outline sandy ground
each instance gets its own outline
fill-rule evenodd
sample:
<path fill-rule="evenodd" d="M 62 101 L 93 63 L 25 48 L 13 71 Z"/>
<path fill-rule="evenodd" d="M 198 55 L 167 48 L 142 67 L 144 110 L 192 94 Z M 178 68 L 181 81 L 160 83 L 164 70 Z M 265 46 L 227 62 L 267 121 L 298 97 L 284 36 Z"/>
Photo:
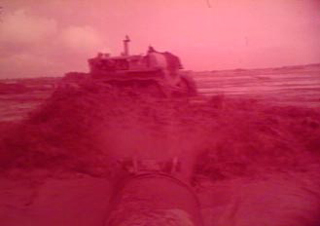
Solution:
<path fill-rule="evenodd" d="M 257 98 L 273 104 L 284 105 L 294 105 L 316 107 L 320 107 L 319 97 L 320 95 L 320 70 L 319 66 L 302 66 L 294 68 L 262 69 L 250 70 L 224 71 L 203 72 L 195 73 L 194 79 L 196 79 L 199 89 L 204 95 L 212 96 L 213 95 L 225 95 L 240 96 L 253 95 Z"/>
<path fill-rule="evenodd" d="M 319 187 L 315 185 L 314 178 L 307 177 L 303 174 L 297 175 L 269 175 L 262 179 L 237 179 L 214 183 L 206 181 L 197 188 L 202 207 L 201 211 L 206 225 L 230 226 L 269 225 L 275 226 L 286 225 L 290 226 L 311 225 L 318 226 L 320 222 L 319 215 L 320 206 L 319 199 Z M 0 219 L 1 225 L 10 226 L 22 225 L 29 226 L 46 225 L 50 226 L 67 225 L 77 225 L 81 226 L 92 225 L 104 225 L 110 194 L 110 183 L 106 179 L 96 178 L 81 174 L 60 174 L 60 176 L 47 177 L 38 172 L 23 178 L 1 178 L 0 206 L 1 210 Z"/>
<path fill-rule="evenodd" d="M 159 150 L 167 150 L 161 153 L 167 157 L 178 155 L 190 165 L 197 164 L 197 173 L 194 188 L 200 200 L 202 213 L 205 225 L 234 226 L 264 225 L 269 226 L 315 226 L 320 225 L 320 201 L 319 132 L 319 72 L 309 68 L 307 71 L 287 71 L 279 76 L 269 71 L 250 71 L 226 74 L 214 77 L 220 72 L 211 73 L 210 78 L 201 73 L 197 78 L 201 94 L 219 94 L 213 98 L 203 97 L 197 99 L 190 105 L 183 102 L 181 108 L 174 104 L 157 104 L 150 106 L 150 102 L 138 109 L 134 108 L 127 102 L 125 109 L 119 104 L 108 101 L 108 110 L 95 97 L 106 99 L 95 94 L 82 98 L 55 100 L 41 111 L 37 120 L 22 121 L 31 111 L 42 103 L 49 91 L 41 94 L 39 99 L 33 94 L 28 97 L 9 95 L 3 96 L 0 105 L 1 131 L 5 136 L 7 131 L 11 131 L 4 141 L 7 149 L 13 151 L 13 155 L 2 155 L 2 166 L 7 165 L 6 158 L 13 162 L 6 173 L 1 173 L 0 186 L 0 225 L 7 226 L 33 225 L 104 225 L 112 186 L 104 164 L 107 157 L 100 149 L 111 148 L 108 153 L 114 156 L 143 155 L 147 149 L 149 155 L 161 158 Z M 193 150 L 209 152 L 204 159 L 196 160 Z M 273 103 L 275 107 L 259 108 L 261 100 L 264 106 Z M 289 106 L 307 106 L 311 109 L 293 108 Z M 10 129 L 22 123 L 18 132 Z M 15 155 L 19 156 L 19 161 L 14 160 Z M 241 101 L 249 96 L 249 100 Z"/>
<path fill-rule="evenodd" d="M 202 211 L 206 225 L 235 225 L 239 226 L 260 225 L 290 225 L 294 226 L 303 225 L 319 225 L 320 221 L 319 214 L 319 188 L 314 183 L 313 178 L 307 178 L 304 174 L 297 175 L 270 175 L 263 179 L 239 180 L 233 180 L 212 185 L 204 188 L 200 195 L 203 205 Z"/>
<path fill-rule="evenodd" d="M 76 174 L 74 175 L 60 175 L 60 178 L 41 178 L 41 176 L 29 175 L 29 178 L 18 179 L 6 178 L 1 178 L 1 210 L 0 219 L 1 225 L 52 225 L 103 225 L 110 194 L 110 185 L 108 181 L 104 179 L 94 178 L 84 175 Z"/>

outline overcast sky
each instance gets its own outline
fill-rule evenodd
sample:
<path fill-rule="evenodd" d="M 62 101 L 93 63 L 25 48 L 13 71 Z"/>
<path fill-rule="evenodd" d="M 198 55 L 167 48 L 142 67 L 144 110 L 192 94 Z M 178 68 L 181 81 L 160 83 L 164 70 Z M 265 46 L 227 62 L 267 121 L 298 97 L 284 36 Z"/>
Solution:
<path fill-rule="evenodd" d="M 179 56 L 185 68 L 192 70 L 209 70 L 239 68 L 273 67 L 277 66 L 316 63 L 320 63 L 320 0 L 158 0 L 4 0 L 0 0 L 2 8 L 0 27 L 0 78 L 15 77 L 61 76 L 68 71 L 87 71 L 87 58 L 95 56 L 98 51 L 109 52 L 113 55 L 118 55 L 122 49 L 122 40 L 127 33 L 131 39 L 131 52 L 136 54 L 145 53 L 149 45 L 153 45 L 158 51 L 170 51 Z"/>

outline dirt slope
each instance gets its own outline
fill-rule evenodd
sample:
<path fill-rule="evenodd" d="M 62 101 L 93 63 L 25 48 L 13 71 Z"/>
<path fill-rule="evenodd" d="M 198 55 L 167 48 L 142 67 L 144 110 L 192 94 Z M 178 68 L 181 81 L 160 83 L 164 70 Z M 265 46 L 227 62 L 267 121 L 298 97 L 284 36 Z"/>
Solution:
<path fill-rule="evenodd" d="M 71 225 L 91 225 L 87 218 L 80 218 L 84 224 L 78 224 L 76 219 L 85 212 L 97 220 L 103 220 L 101 206 L 107 205 L 104 201 L 98 207 L 94 203 L 98 200 L 104 199 L 109 187 L 107 182 L 115 172 L 115 160 L 122 157 L 132 157 L 162 159 L 167 159 L 177 156 L 183 161 L 183 173 L 186 178 L 191 178 L 201 197 L 204 216 L 208 225 L 248 225 L 296 225 L 289 223 L 299 218 L 297 225 L 317 225 L 319 209 L 318 177 L 319 163 L 320 112 L 313 109 L 293 107 L 275 107 L 253 99 L 234 99 L 221 96 L 214 97 L 208 102 L 195 104 L 184 100 L 157 100 L 129 91 L 120 94 L 98 84 L 87 84 L 80 88 L 59 90 L 26 120 L 10 127 L 1 138 L 0 146 L 1 168 L 8 179 L 8 187 L 2 188 L 2 194 L 10 194 L 2 206 L 5 212 L 1 217 L 7 225 L 21 225 L 21 222 L 31 222 L 24 225 L 51 225 L 58 225 L 62 222 L 67 222 Z M 30 179 L 12 181 L 13 175 L 40 172 L 45 172 L 43 177 L 36 174 Z M 90 192 L 75 201 L 72 195 L 80 195 L 83 191 L 79 188 L 81 183 L 88 184 Z M 71 178 L 59 178 L 62 172 L 69 172 Z M 58 203 L 54 203 L 55 197 L 49 192 L 56 191 Z M 83 179 L 77 180 L 78 175 L 88 175 Z M 69 186 L 78 188 L 68 192 Z M 91 191 L 96 191 L 97 196 L 91 196 Z M 253 205 L 262 207 L 256 210 Z M 75 208 L 73 202 L 79 203 Z M 224 186 L 224 191 L 218 189 Z M 103 178 L 102 180 L 91 177 Z M 258 215 L 264 217 L 252 217 Z"/>

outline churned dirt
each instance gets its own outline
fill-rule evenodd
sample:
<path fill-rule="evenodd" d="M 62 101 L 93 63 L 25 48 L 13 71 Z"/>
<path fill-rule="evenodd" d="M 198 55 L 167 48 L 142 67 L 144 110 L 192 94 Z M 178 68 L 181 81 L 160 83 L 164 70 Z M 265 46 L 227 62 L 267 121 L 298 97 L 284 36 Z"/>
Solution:
<path fill-rule="evenodd" d="M 190 179 L 200 199 L 203 217 L 206 225 L 319 225 L 320 201 L 319 187 L 320 183 L 320 110 L 316 108 L 289 106 L 277 106 L 252 97 L 237 97 L 218 95 L 199 101 L 188 99 L 160 100 L 129 90 L 120 93 L 97 83 L 90 83 L 77 88 L 60 88 L 45 102 L 22 121 L 10 122 L 1 122 L 0 129 L 2 133 L 0 144 L 1 177 L 0 194 L 0 225 L 103 225 L 110 194 L 110 185 L 115 173 L 117 159 L 131 157 L 146 159 L 168 160 L 177 156 L 181 161 L 183 178 Z"/>

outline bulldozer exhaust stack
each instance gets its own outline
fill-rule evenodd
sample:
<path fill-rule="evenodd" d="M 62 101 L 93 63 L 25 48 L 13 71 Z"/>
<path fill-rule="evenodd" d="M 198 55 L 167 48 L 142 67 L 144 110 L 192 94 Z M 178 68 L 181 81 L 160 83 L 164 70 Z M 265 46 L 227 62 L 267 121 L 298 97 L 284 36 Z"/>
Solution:
<path fill-rule="evenodd" d="M 123 56 L 129 56 L 129 44 L 130 40 L 128 35 L 126 35 L 125 39 L 123 41 L 124 45 L 124 49 Z"/>

